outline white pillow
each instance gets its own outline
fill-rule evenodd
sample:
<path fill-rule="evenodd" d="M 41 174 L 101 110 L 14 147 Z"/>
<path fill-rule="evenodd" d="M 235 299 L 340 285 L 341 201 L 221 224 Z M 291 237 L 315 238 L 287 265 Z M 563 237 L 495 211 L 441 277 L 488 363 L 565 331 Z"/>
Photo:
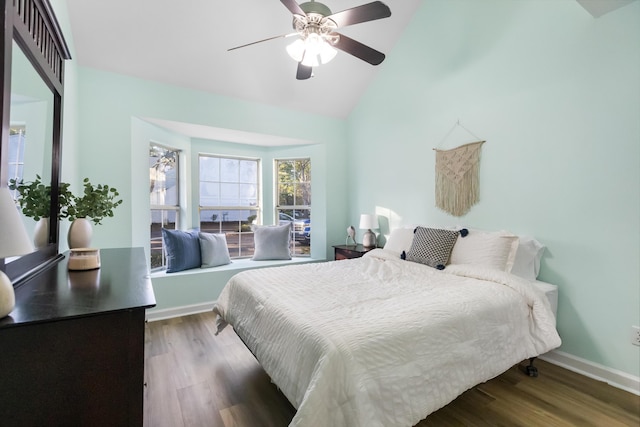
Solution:
<path fill-rule="evenodd" d="M 386 244 L 385 242 L 384 250 L 390 251 L 399 257 L 403 251 L 407 252 L 411 247 L 413 241 L 414 235 L 414 228 L 399 228 L 391 231 L 391 233 L 387 239 Z"/>
<path fill-rule="evenodd" d="M 231 262 L 225 234 L 216 234 L 199 232 L 199 238 L 201 253 L 201 268 L 206 268 L 229 264 Z"/>
<path fill-rule="evenodd" d="M 464 237 L 461 236 L 457 239 L 450 256 L 450 264 L 467 264 L 480 265 L 500 270 L 509 272 L 513 265 L 518 246 L 519 241 L 517 236 L 505 231 L 493 232 L 486 232 L 474 229 L 469 229 L 468 235 Z"/>
<path fill-rule="evenodd" d="M 526 236 L 519 236 L 519 243 L 512 268 L 511 273 L 528 280 L 535 281 L 539 274 L 540 266 L 540 261 L 545 250 L 545 246 L 532 237 Z"/>
<path fill-rule="evenodd" d="M 252 259 L 256 261 L 265 260 L 287 260 L 291 259 L 291 255 L 290 250 L 291 224 L 288 223 L 281 226 L 253 226 L 255 249 Z"/>

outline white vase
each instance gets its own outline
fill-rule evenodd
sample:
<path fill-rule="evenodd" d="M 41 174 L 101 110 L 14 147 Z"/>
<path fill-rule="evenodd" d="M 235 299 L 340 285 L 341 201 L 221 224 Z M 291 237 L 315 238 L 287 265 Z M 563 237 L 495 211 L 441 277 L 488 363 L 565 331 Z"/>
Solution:
<path fill-rule="evenodd" d="M 41 249 L 46 247 L 49 243 L 50 218 L 40 218 L 36 223 L 34 230 L 33 241 L 36 249 Z"/>
<path fill-rule="evenodd" d="M 11 282 L 4 272 L 0 271 L 0 318 L 4 317 L 11 313 L 15 305 L 15 296 L 13 287 Z"/>
<path fill-rule="evenodd" d="M 68 235 L 68 245 L 70 249 L 81 248 L 89 248 L 91 243 L 92 235 L 92 225 L 90 221 L 85 218 L 76 218 L 71 224 L 69 228 Z"/>

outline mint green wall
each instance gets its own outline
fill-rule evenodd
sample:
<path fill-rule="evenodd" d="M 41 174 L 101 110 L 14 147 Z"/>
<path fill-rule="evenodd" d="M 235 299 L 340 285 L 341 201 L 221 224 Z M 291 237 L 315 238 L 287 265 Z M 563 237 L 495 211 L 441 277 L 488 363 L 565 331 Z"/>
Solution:
<path fill-rule="evenodd" d="M 316 145 L 274 148 L 262 151 L 269 154 L 268 159 L 278 156 L 312 156 L 314 187 L 314 238 L 313 255 L 322 258 L 332 254 L 328 243 L 342 241 L 344 233 L 340 231 L 342 219 L 346 216 L 346 190 L 340 184 L 345 178 L 346 126 L 344 121 L 260 105 L 88 68 L 79 67 L 78 80 L 80 110 L 79 153 L 79 174 L 97 183 L 106 183 L 118 189 L 124 202 L 115 212 L 115 216 L 94 229 L 94 246 L 103 247 L 141 245 L 148 233 L 147 216 L 141 217 L 148 203 L 148 177 L 146 151 L 150 140 L 171 146 L 170 142 L 162 140 L 171 133 L 143 122 L 144 117 L 149 117 L 286 137 L 309 140 Z M 202 146 L 207 142 L 195 140 L 190 144 L 186 138 L 181 143 L 186 152 L 185 160 L 197 156 L 198 150 L 209 151 Z M 247 148 L 238 144 L 234 151 L 248 153 Z M 221 143 L 210 142 L 216 152 Z M 328 188 L 335 188 L 330 197 L 326 196 Z"/>
<path fill-rule="evenodd" d="M 351 199 L 347 222 L 355 222 L 360 213 L 376 211 L 390 219 L 391 227 L 414 223 L 441 225 L 463 224 L 490 230 L 507 229 L 517 233 L 534 235 L 547 246 L 540 279 L 559 285 L 558 329 L 563 340 L 561 351 L 637 376 L 640 372 L 640 348 L 630 344 L 630 325 L 640 325 L 640 43 L 640 1 L 595 19 L 575 1 L 435 0 L 425 1 L 349 120 L 349 151 L 354 167 L 348 171 Z M 479 138 L 486 139 L 481 160 L 481 201 L 464 217 L 456 218 L 434 208 L 434 147 L 450 148 L 475 139 L 459 127 L 443 140 L 458 120 Z"/>

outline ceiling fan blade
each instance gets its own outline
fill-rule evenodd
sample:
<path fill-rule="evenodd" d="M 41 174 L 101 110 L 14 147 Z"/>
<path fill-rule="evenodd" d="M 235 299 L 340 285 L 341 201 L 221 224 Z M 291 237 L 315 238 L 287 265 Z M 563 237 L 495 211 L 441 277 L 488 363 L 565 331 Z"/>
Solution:
<path fill-rule="evenodd" d="M 256 41 L 246 44 L 230 48 L 226 51 L 230 51 L 245 47 L 264 42 L 280 38 L 285 38 L 297 35 L 299 34 L 294 32 L 294 33 L 285 34 L 272 37 Z"/>
<path fill-rule="evenodd" d="M 391 16 L 391 11 L 387 5 L 380 1 L 376 1 L 332 14 L 328 18 L 334 21 L 338 27 L 343 27 L 369 21 L 385 18 Z"/>
<path fill-rule="evenodd" d="M 306 14 L 295 0 L 281 0 L 281 3 L 283 3 L 291 13 L 295 15 L 306 16 Z"/>
<path fill-rule="evenodd" d="M 296 78 L 298 80 L 304 80 L 309 79 L 312 75 L 312 67 L 303 65 L 301 61 L 300 63 L 299 61 L 297 69 Z"/>
<path fill-rule="evenodd" d="M 331 33 L 339 35 L 339 41 L 332 46 L 373 65 L 378 65 L 384 61 L 385 57 L 383 53 L 339 33 Z"/>

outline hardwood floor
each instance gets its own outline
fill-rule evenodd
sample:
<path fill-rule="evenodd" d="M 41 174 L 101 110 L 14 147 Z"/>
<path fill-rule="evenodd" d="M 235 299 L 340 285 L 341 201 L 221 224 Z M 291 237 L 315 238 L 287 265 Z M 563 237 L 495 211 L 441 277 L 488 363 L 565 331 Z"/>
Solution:
<path fill-rule="evenodd" d="M 287 426 L 296 411 L 273 384 L 254 358 L 229 327 L 215 337 L 215 318 L 212 312 L 148 323 L 146 327 L 145 346 L 145 372 L 144 425 L 151 427 L 209 426 L 214 427 L 274 427 Z M 418 427 L 441 426 L 640 426 L 640 397 L 539 360 L 536 364 L 541 372 L 538 378 L 527 377 L 515 367 L 496 378 L 469 390 L 445 407 L 435 412 L 419 423 Z"/>

